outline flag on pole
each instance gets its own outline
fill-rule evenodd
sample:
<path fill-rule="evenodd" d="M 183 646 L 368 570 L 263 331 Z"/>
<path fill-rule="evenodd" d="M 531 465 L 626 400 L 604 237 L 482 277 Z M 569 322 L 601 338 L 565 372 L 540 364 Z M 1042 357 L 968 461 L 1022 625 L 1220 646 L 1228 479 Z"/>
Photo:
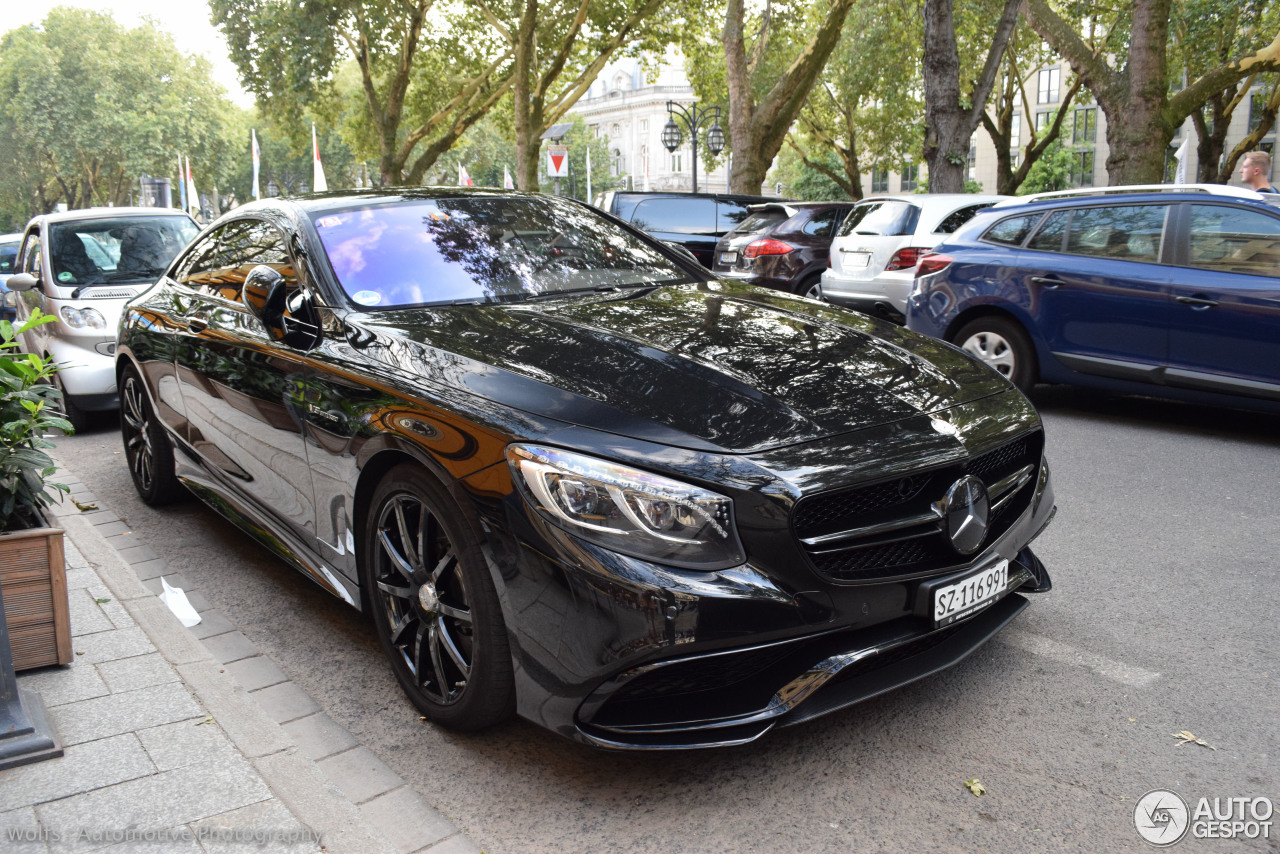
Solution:
<path fill-rule="evenodd" d="M 185 174 L 183 164 L 183 156 L 179 153 L 178 162 L 178 169 L 177 173 L 178 177 L 179 196 L 180 206 L 183 211 L 187 210 L 187 198 Z"/>
<path fill-rule="evenodd" d="M 319 151 L 315 125 L 313 121 L 312 125 L 313 147 L 314 162 L 313 179 L 313 192 L 326 192 L 328 188 L 322 165 Z"/>
<path fill-rule="evenodd" d="M 251 129 L 251 148 L 252 170 L 252 196 L 255 200 L 260 198 L 259 178 L 260 166 L 260 152 L 255 129 Z"/>
<path fill-rule="evenodd" d="M 504 164 L 504 188 L 509 189 L 516 189 L 508 167 Z"/>
<path fill-rule="evenodd" d="M 1188 135 L 1183 141 L 1173 155 L 1177 164 L 1173 184 L 1186 184 L 1186 156 L 1188 152 L 1190 139 Z"/>
<path fill-rule="evenodd" d="M 472 180 L 464 166 L 459 161 L 458 170 L 458 186 L 472 186 L 474 185 Z"/>
<path fill-rule="evenodd" d="M 649 159 L 647 149 L 643 156 L 644 170 L 644 192 L 650 192 L 650 180 Z"/>
<path fill-rule="evenodd" d="M 592 174 L 591 164 L 590 149 L 588 146 L 586 153 L 585 169 L 587 181 L 587 194 L 586 198 L 588 203 L 590 203 L 593 197 L 592 190 Z"/>
<path fill-rule="evenodd" d="M 187 157 L 186 164 L 186 192 L 188 208 L 192 215 L 198 217 L 201 212 L 201 206 L 198 193 L 190 165 L 189 157 Z"/>

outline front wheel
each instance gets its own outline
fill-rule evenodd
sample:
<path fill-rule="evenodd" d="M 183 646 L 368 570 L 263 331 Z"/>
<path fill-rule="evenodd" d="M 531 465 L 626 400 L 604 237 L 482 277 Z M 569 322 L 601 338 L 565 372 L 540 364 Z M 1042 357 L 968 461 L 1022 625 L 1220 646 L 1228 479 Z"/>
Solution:
<path fill-rule="evenodd" d="M 497 594 L 475 537 L 445 491 L 420 467 L 406 463 L 390 471 L 375 491 L 366 525 L 362 566 L 365 592 L 380 641 L 399 683 L 415 706 L 430 720 L 453 730 L 475 731 L 499 722 L 514 712 L 514 687 L 511 657 Z"/>
<path fill-rule="evenodd" d="M 1023 392 L 1029 391 L 1038 378 L 1034 349 L 1025 331 L 1015 321 L 997 316 L 988 316 L 969 322 L 952 337 L 952 342 L 978 358 L 1012 382 Z"/>

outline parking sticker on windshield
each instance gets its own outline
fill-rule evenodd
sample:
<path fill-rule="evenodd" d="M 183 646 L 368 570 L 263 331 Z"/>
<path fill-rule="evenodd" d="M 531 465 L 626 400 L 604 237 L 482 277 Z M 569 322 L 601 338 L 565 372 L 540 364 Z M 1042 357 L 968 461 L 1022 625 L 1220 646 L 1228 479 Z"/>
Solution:
<path fill-rule="evenodd" d="M 363 290 L 355 293 L 352 297 L 353 301 L 361 305 L 370 306 L 379 304 L 382 300 L 381 294 L 368 290 Z"/>
<path fill-rule="evenodd" d="M 318 228 L 329 228 L 342 224 L 342 217 L 335 215 L 330 216 L 326 216 L 315 221 Z"/>

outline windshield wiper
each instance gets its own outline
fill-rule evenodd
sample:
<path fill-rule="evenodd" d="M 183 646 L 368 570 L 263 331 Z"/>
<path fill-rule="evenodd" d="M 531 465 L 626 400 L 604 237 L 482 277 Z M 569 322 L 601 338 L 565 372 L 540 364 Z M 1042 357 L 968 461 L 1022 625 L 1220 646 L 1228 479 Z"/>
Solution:
<path fill-rule="evenodd" d="M 104 282 L 113 283 L 131 280 L 142 282 L 158 277 L 162 270 L 155 270 L 147 269 L 145 270 L 139 270 L 123 272 L 118 272 L 105 276 Z"/>
<path fill-rule="evenodd" d="M 617 291 L 619 287 L 618 285 L 602 285 L 589 287 L 561 290 L 534 294 L 530 295 L 519 301 L 523 302 L 544 300 L 579 294 L 590 293 L 607 293 Z"/>

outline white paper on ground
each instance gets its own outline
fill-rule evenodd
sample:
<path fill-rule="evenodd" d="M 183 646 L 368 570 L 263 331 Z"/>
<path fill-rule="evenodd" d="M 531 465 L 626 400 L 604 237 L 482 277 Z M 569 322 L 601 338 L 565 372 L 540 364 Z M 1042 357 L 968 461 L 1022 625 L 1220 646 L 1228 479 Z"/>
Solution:
<path fill-rule="evenodd" d="M 201 622 L 201 617 L 190 603 L 182 588 L 171 587 L 162 576 L 163 592 L 158 596 L 185 627 L 189 628 L 193 627 Z"/>

